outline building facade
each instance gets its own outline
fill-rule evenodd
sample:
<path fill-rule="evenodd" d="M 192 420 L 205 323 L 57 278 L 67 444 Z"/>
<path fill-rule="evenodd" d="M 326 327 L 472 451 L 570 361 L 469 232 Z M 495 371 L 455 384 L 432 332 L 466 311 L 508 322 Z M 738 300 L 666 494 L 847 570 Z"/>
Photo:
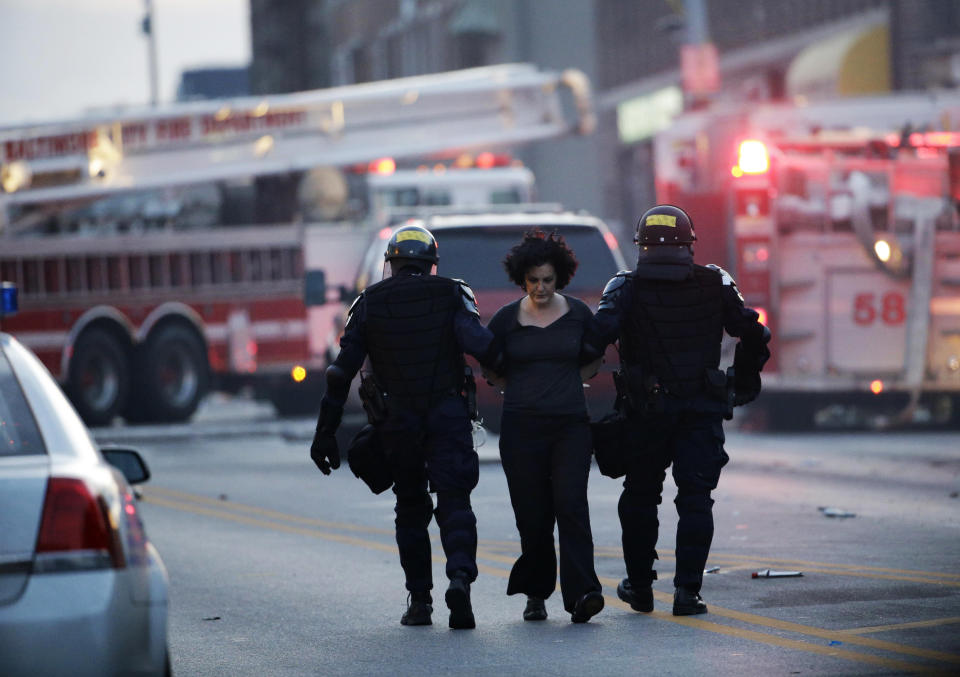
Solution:
<path fill-rule="evenodd" d="M 536 144 L 517 153 L 536 172 L 540 198 L 597 213 L 611 222 L 623 238 L 630 235 L 635 218 L 654 201 L 651 136 L 686 107 L 707 105 L 718 100 L 760 101 L 841 96 L 887 91 L 953 87 L 960 85 L 960 3 L 942 0 L 498 0 L 251 0 L 253 53 L 250 81 L 254 92 L 265 93 L 353 83 L 506 62 L 530 62 L 546 69 L 580 68 L 592 81 L 601 122 L 595 135 Z M 682 56 L 689 53 L 711 57 L 692 68 L 681 68 Z"/>

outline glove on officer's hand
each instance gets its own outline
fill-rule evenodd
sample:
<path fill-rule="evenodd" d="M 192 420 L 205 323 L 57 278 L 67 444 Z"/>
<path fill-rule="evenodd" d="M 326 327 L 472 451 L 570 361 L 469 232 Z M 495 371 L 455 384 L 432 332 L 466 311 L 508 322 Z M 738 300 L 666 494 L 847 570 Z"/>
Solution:
<path fill-rule="evenodd" d="M 756 399 L 759 394 L 759 390 L 751 390 L 747 391 L 735 390 L 733 401 L 734 406 L 742 406 Z"/>
<path fill-rule="evenodd" d="M 331 469 L 337 469 L 340 465 L 340 455 L 336 438 L 334 435 L 322 432 L 318 430 L 315 435 L 311 447 L 310 454 L 312 459 L 323 474 L 328 475 L 331 473 Z"/>

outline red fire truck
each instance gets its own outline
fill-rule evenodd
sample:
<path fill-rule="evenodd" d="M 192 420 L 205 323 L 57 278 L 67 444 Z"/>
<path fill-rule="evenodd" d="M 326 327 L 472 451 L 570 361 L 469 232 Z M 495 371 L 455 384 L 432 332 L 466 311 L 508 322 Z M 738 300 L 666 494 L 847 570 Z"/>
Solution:
<path fill-rule="evenodd" d="M 550 73 L 520 63 L 256 99 L 207 101 L 0 130 L 0 279 L 18 285 L 21 311 L 4 325 L 48 365 L 89 425 L 108 424 L 118 413 L 131 421 L 174 421 L 189 418 L 210 387 L 231 391 L 247 385 L 288 412 L 318 401 L 328 331 L 315 325 L 337 311 L 321 307 L 327 299 L 336 300 L 335 283 L 351 283 L 367 240 L 365 220 L 317 223 L 331 203 L 350 203 L 350 169 L 386 157 L 445 161 L 479 149 L 503 150 L 515 144 L 591 130 L 592 118 L 588 81 L 578 72 Z M 491 169 L 487 172 L 464 194 L 464 175 L 451 169 L 446 181 L 435 172 L 409 172 L 404 181 L 369 181 L 365 200 L 376 207 L 395 199 L 457 204 L 461 192 L 475 202 L 479 187 L 489 186 L 492 199 L 528 199 L 532 175 L 518 168 Z M 253 185 L 266 180 L 276 202 L 308 198 L 316 209 L 280 224 L 241 225 L 234 217 Z M 565 91 L 572 93 L 573 111 L 564 106 Z"/>
<path fill-rule="evenodd" d="M 683 118 L 656 141 L 658 199 L 688 208 L 698 226 L 697 258 L 702 262 L 719 262 L 733 274 L 748 305 L 756 307 L 773 333 L 773 356 L 764 373 L 765 396 L 757 403 L 773 424 L 805 427 L 817 423 L 891 424 L 925 422 L 960 424 L 960 131 L 960 97 L 897 96 L 869 101 L 851 101 L 817 107 L 779 107 L 701 112 Z"/>

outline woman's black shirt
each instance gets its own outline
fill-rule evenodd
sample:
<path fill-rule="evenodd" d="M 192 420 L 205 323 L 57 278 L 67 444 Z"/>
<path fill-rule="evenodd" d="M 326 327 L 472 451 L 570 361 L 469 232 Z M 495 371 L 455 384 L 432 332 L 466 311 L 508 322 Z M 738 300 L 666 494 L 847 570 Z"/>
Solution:
<path fill-rule="evenodd" d="M 505 360 L 502 374 L 507 382 L 504 391 L 503 411 L 530 413 L 545 415 L 586 415 L 586 405 L 580 373 L 580 368 L 586 358 L 582 358 L 583 338 L 592 321 L 592 314 L 588 306 L 577 298 L 564 295 L 570 307 L 565 314 L 546 327 L 519 325 L 518 316 L 521 299 L 501 307 L 487 325 L 502 348 Z"/>

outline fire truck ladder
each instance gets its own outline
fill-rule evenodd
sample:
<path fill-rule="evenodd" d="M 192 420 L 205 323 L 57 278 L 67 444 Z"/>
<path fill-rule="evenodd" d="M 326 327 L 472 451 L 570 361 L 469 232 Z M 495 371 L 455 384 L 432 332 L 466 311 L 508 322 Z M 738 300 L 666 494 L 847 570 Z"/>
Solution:
<path fill-rule="evenodd" d="M 98 116 L 62 122 L 0 128 L 0 229 L 2 233 L 11 205 L 91 198 L 124 190 L 157 188 L 251 176 L 262 176 L 307 170 L 320 166 L 347 166 L 383 158 L 454 154 L 475 149 L 506 146 L 575 133 L 590 133 L 595 124 L 588 79 L 579 71 L 547 72 L 527 64 L 509 64 L 288 94 L 173 104 L 165 107 Z"/>

